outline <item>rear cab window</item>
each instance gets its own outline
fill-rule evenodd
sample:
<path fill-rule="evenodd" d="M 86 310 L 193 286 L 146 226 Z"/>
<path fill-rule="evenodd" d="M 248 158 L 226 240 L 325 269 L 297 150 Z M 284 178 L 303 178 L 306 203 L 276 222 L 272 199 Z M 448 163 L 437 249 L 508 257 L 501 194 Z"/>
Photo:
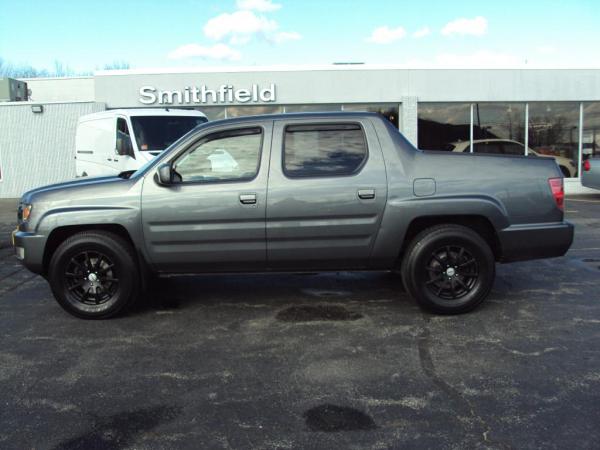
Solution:
<path fill-rule="evenodd" d="M 283 169 L 284 174 L 290 178 L 348 176 L 359 172 L 368 157 L 368 151 L 366 138 L 363 128 L 358 124 L 352 123 L 326 124 L 289 125 L 285 127 L 284 136 Z"/>

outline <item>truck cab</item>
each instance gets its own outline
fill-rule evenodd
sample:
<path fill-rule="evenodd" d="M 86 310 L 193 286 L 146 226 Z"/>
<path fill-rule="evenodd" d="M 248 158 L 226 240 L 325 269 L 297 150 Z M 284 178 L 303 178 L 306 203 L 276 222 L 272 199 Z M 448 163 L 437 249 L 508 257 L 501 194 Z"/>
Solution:
<path fill-rule="evenodd" d="M 136 170 L 160 153 L 182 136 L 197 126 L 207 121 L 206 116 L 200 112 L 192 110 L 162 109 L 115 109 L 83 116 L 79 118 L 76 135 L 76 177 L 114 175 L 125 171 Z"/>

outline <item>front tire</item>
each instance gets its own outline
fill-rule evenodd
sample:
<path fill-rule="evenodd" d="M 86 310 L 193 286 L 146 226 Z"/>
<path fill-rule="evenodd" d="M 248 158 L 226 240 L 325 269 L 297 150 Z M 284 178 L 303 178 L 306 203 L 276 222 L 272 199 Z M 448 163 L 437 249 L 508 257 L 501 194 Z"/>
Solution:
<path fill-rule="evenodd" d="M 486 298 L 492 287 L 495 277 L 495 260 L 489 245 L 481 236 L 471 229 L 460 225 L 449 224 L 435 226 L 424 230 L 411 241 L 403 258 L 401 271 L 405 288 L 421 307 L 437 314 L 459 314 L 473 310 Z"/>
<path fill-rule="evenodd" d="M 59 304 L 70 314 L 83 319 L 103 319 L 112 317 L 124 311 L 133 304 L 139 295 L 140 285 L 139 270 L 133 250 L 128 242 L 119 236 L 112 233 L 101 231 L 86 231 L 74 235 L 64 241 L 54 252 L 49 265 L 48 278 L 54 296 Z"/>

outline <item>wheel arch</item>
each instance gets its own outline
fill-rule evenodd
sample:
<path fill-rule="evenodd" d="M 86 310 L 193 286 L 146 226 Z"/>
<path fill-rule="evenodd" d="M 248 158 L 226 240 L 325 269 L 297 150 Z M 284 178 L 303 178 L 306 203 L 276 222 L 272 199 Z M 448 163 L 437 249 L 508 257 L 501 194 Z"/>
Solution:
<path fill-rule="evenodd" d="M 55 228 L 49 235 L 44 248 L 43 259 L 43 273 L 47 275 L 49 266 L 52 256 L 61 243 L 70 237 L 80 232 L 87 231 L 105 231 L 115 234 L 127 241 L 135 251 L 136 247 L 130 234 L 124 226 L 119 224 L 86 224 L 84 225 L 68 225 Z M 138 260 L 141 259 L 138 252 Z"/>
<path fill-rule="evenodd" d="M 502 257 L 502 248 L 495 228 L 490 220 L 486 217 L 482 215 L 433 215 L 431 216 L 422 216 L 414 218 L 410 223 L 406 231 L 402 245 L 398 257 L 398 261 L 401 261 L 404 253 L 410 242 L 422 231 L 433 226 L 445 224 L 452 224 L 464 226 L 472 230 L 482 237 L 489 245 L 496 261 L 499 261 Z"/>

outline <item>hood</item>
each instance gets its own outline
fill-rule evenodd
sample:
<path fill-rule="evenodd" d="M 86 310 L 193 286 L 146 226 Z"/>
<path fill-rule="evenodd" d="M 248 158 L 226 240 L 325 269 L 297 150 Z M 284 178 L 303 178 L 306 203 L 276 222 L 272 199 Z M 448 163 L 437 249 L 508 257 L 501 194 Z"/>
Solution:
<path fill-rule="evenodd" d="M 40 187 L 26 192 L 21 198 L 21 202 L 26 203 L 36 203 L 41 201 L 56 200 L 63 202 L 76 201 L 80 199 L 102 197 L 109 193 L 114 194 L 121 190 L 127 191 L 134 182 L 117 176 L 109 176 L 105 177 L 83 178 Z"/>

